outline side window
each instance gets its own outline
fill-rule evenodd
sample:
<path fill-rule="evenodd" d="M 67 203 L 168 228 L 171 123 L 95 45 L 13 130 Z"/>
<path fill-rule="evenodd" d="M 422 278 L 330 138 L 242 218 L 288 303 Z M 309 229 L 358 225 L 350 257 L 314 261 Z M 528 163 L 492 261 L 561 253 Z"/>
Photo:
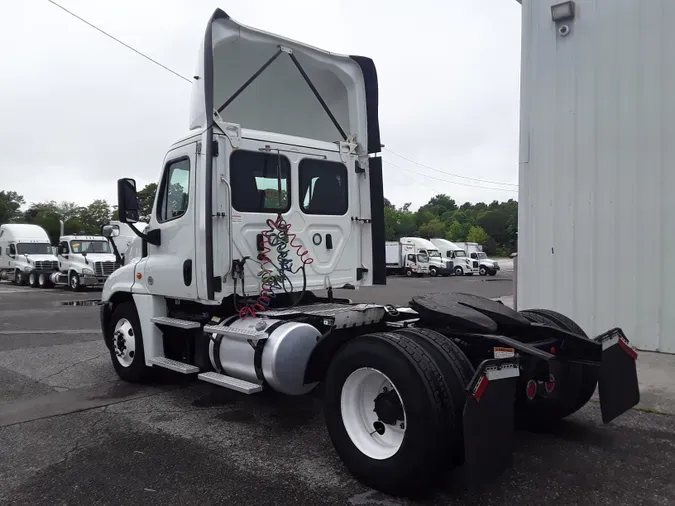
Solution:
<path fill-rule="evenodd" d="M 16 248 L 14 244 L 10 244 L 9 249 L 9 254 L 12 255 L 16 255 Z"/>
<path fill-rule="evenodd" d="M 450 251 L 448 251 L 447 250 L 446 255 L 448 258 L 452 258 L 452 255 Z"/>
<path fill-rule="evenodd" d="M 230 179 L 232 191 L 232 205 L 235 210 L 241 212 L 287 212 L 290 208 L 290 163 L 287 157 L 274 153 L 266 153 L 241 150 L 236 150 L 230 157 Z"/>
<path fill-rule="evenodd" d="M 62 241 L 59 245 L 58 251 L 59 249 L 59 254 L 69 254 L 69 247 L 67 242 L 66 241 Z"/>
<path fill-rule="evenodd" d="M 189 201 L 190 177 L 190 160 L 186 157 L 167 163 L 164 173 L 161 186 L 159 190 L 159 196 L 157 210 L 157 219 L 159 223 L 162 223 L 179 218 L 187 212 Z"/>
<path fill-rule="evenodd" d="M 326 215 L 344 215 L 348 210 L 349 204 L 348 197 L 348 171 L 343 163 L 307 158 L 301 161 L 299 165 L 299 178 L 301 205 L 302 211 L 307 214 Z"/>
<path fill-rule="evenodd" d="M 412 261 L 410 262 L 416 263 L 416 259 L 414 254 L 408 254 L 407 259 L 408 257 L 408 261 Z"/>

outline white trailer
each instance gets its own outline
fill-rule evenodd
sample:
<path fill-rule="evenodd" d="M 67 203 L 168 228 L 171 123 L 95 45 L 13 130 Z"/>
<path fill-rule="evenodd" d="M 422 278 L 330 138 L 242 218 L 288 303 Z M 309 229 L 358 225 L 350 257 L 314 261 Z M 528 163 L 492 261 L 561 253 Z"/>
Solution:
<path fill-rule="evenodd" d="M 409 277 L 429 274 L 430 270 L 429 258 L 426 252 L 420 252 L 414 244 L 403 244 L 399 241 L 387 241 L 385 245 L 386 268 L 388 274 L 404 274 Z"/>
<path fill-rule="evenodd" d="M 448 276 L 453 273 L 453 266 L 452 262 L 441 257 L 441 255 L 439 251 L 433 243 L 426 239 L 418 237 L 403 237 L 398 241 L 402 244 L 413 245 L 419 253 L 423 254 L 428 258 L 429 268 L 429 274 L 435 277 L 438 276 Z"/>
<path fill-rule="evenodd" d="M 457 244 L 442 238 L 432 238 L 430 241 L 438 250 L 442 258 L 452 259 L 453 274 L 457 276 L 479 274 L 479 268 L 478 261 L 470 259 L 465 250 Z"/>
<path fill-rule="evenodd" d="M 672 96 L 675 88 L 675 62 L 672 50 L 675 45 L 675 3 L 671 0 L 624 0 L 600 1 L 522 0 L 522 29 L 517 302 L 520 308 L 545 307 L 569 314 L 589 334 L 607 326 L 620 326 L 635 337 L 635 343 L 641 349 L 675 353 L 675 312 L 671 310 L 675 294 L 675 235 L 672 230 L 675 202 L 671 194 L 675 183 L 675 143 L 675 109 Z"/>
<path fill-rule="evenodd" d="M 0 228 L 0 279 L 13 281 L 16 285 L 23 285 L 27 284 L 33 287 L 45 288 L 50 286 L 50 277 L 54 272 L 58 272 L 58 261 L 52 250 L 49 237 L 45 230 L 40 226 L 32 224 L 2 224 Z"/>
<path fill-rule="evenodd" d="M 207 25 L 193 87 L 190 132 L 170 147 L 164 157 L 149 225 L 142 235 L 142 257 L 115 270 L 106 280 L 101 297 L 101 329 L 115 371 L 126 382 L 144 382 L 156 368 L 164 368 L 249 395 L 269 388 L 288 395 L 304 395 L 322 383 L 326 428 L 336 452 L 349 471 L 366 485 L 393 495 L 416 494 L 440 482 L 449 468 L 464 463 L 470 483 L 494 479 L 510 462 L 514 420 L 543 426 L 577 411 L 588 402 L 599 382 L 601 414 L 606 424 L 639 402 L 636 365 L 621 329 L 613 329 L 591 340 L 560 314 L 535 310 L 519 313 L 493 300 L 459 293 L 419 293 L 405 306 L 354 302 L 334 297 L 332 287 L 358 288 L 386 283 L 384 204 L 376 70 L 372 59 L 331 53 L 239 24 L 218 8 Z M 140 214 L 134 179 L 118 180 L 119 220 L 133 226 Z"/>

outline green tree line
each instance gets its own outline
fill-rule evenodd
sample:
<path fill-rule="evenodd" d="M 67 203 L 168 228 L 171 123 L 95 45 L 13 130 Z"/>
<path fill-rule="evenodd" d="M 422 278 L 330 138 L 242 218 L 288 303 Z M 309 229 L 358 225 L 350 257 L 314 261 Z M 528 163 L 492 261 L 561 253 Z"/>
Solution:
<path fill-rule="evenodd" d="M 505 202 L 494 201 L 489 204 L 481 203 L 472 204 L 468 202 L 458 206 L 455 200 L 444 194 L 438 194 L 414 212 L 410 211 L 410 202 L 398 208 L 385 198 L 385 230 L 386 240 L 393 241 L 403 237 L 444 238 L 451 241 L 461 241 L 474 242 L 483 245 L 485 252 L 490 255 L 507 256 L 517 250 L 518 202 L 512 199 Z"/>
<path fill-rule="evenodd" d="M 506 256 L 517 250 L 517 201 L 511 199 L 506 202 L 478 203 L 465 203 L 460 206 L 449 196 L 440 193 L 414 212 L 409 209 L 411 204 L 407 203 L 398 208 L 385 198 L 385 227 L 387 240 L 396 240 L 401 237 L 412 236 L 428 238 L 439 237 L 454 241 L 467 241 L 482 244 L 486 252 L 491 255 Z M 51 201 L 35 203 L 22 210 L 25 205 L 24 197 L 13 191 L 0 191 L 0 223 L 32 223 L 42 226 L 47 232 L 53 244 L 58 242 L 60 228 L 59 221 L 64 220 L 66 233 L 100 234 L 102 225 L 117 219 L 117 210 L 103 199 L 96 199 L 87 206 L 79 206 L 72 202 L 61 202 Z M 157 189 L 156 183 L 151 183 L 138 192 L 141 218 L 145 220 L 149 218 Z"/>

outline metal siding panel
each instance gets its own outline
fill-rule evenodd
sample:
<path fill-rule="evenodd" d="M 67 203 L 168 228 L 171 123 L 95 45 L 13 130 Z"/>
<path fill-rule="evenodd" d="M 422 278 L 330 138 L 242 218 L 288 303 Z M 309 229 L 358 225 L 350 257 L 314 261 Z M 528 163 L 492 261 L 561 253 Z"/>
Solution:
<path fill-rule="evenodd" d="M 518 299 L 519 308 L 546 307 L 563 312 L 579 323 L 589 334 L 597 334 L 613 326 L 622 326 L 636 346 L 642 349 L 675 352 L 675 315 L 663 305 L 675 299 L 675 268 L 667 255 L 675 249 L 675 239 L 668 217 L 675 216 L 675 200 L 669 198 L 668 189 L 675 185 L 675 105 L 671 92 L 675 87 L 675 62 L 667 48 L 675 46 L 675 32 L 669 29 L 675 19 L 675 3 L 667 0 L 577 0 L 577 14 L 569 37 L 559 37 L 549 14 L 554 0 L 524 2 L 522 19 L 521 120 Z"/>

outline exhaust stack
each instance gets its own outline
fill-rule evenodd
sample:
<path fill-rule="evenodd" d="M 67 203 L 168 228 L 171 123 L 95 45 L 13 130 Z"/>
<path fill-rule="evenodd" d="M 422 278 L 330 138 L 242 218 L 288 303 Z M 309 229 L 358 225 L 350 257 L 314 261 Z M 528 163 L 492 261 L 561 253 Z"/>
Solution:
<path fill-rule="evenodd" d="M 59 220 L 60 226 L 60 237 L 63 237 L 65 235 L 64 232 L 64 222 L 63 220 Z"/>

